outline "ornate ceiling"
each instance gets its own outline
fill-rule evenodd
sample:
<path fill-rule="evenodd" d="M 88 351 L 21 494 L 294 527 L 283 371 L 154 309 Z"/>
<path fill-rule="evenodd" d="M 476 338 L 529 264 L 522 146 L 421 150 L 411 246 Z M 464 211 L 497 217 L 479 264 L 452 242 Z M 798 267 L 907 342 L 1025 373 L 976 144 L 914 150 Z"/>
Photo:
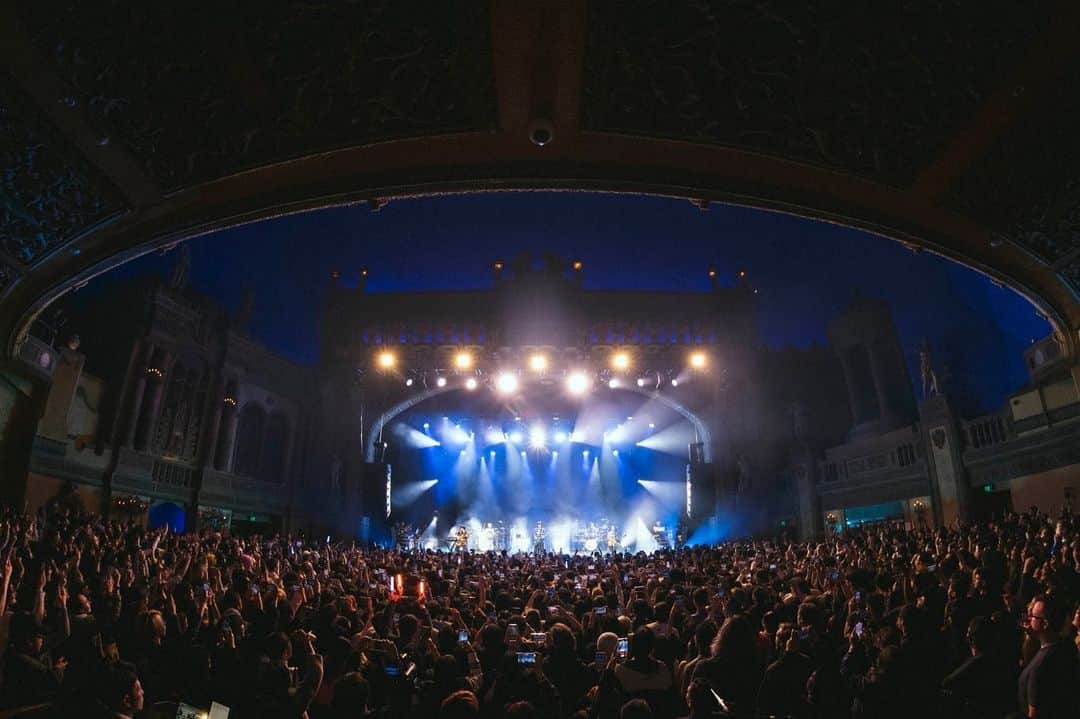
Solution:
<path fill-rule="evenodd" d="M 51 300 L 120 262 L 200 233 L 277 214 L 342 203 L 444 191 L 561 188 L 658 193 L 758 206 L 850 224 L 962 261 L 1025 293 L 1066 335 L 1074 352 L 1080 338 L 1080 56 L 1080 6 L 1074 2 L 912 0 L 839 9 L 826 0 L 692 0 L 677 3 L 642 0 L 455 2 L 304 0 L 217 4 L 212 11 L 181 3 L 51 0 L 0 0 L 0 332 L 10 356 L 29 320 Z"/>

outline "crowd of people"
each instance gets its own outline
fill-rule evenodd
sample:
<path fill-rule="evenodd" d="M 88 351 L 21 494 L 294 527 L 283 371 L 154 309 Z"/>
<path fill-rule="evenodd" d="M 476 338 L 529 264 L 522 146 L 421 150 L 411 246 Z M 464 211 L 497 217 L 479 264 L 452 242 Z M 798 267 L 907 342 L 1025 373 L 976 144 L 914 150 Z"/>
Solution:
<path fill-rule="evenodd" d="M 1080 522 L 1067 511 L 1055 519 L 1033 510 L 977 525 L 913 528 L 900 523 L 849 529 L 814 542 L 749 540 L 653 553 L 579 556 L 472 553 L 402 552 L 289 536 L 239 538 L 214 530 L 183 534 L 104 519 L 56 504 L 33 515 L 7 510 L 0 521 L 0 609 L 7 635 L 0 673 L 0 709 L 42 705 L 56 716 L 176 716 L 177 706 L 229 708 L 229 718 L 264 717 L 327 719 L 416 715 L 434 719 L 560 717 L 619 719 L 727 716 L 826 717 L 1080 717 L 1077 647 L 1080 624 Z"/>

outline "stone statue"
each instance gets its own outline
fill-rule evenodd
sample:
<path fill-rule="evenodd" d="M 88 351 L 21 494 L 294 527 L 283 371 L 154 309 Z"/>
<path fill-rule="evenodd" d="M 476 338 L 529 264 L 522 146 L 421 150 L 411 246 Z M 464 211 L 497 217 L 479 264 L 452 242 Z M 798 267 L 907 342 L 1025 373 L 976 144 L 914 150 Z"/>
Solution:
<path fill-rule="evenodd" d="M 176 264 L 173 269 L 170 281 L 171 288 L 175 290 L 184 290 L 188 287 L 191 264 L 191 252 L 190 247 L 186 242 L 180 245 Z"/>
<path fill-rule="evenodd" d="M 920 352 L 920 370 L 922 386 L 922 392 L 924 401 L 940 394 L 940 388 L 937 374 L 932 365 L 932 360 L 928 341 L 924 339 Z"/>

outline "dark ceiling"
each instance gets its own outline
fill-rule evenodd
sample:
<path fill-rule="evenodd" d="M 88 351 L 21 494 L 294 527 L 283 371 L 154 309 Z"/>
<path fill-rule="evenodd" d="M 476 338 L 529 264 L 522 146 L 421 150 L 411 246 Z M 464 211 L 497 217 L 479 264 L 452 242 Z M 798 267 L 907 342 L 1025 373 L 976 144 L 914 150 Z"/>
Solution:
<path fill-rule="evenodd" d="M 643 191 L 752 205 L 845 222 L 966 262 L 1027 295 L 1055 323 L 1072 352 L 1080 339 L 1080 106 L 1080 6 L 1074 2 L 975 1 L 869 3 L 852 10 L 824 0 L 697 0 L 680 4 L 650 0 L 475 2 L 283 2 L 195 4 L 127 1 L 0 0 L 0 214 L 0 329 L 10 355 L 29 319 L 57 296 L 128 258 L 200 233 L 285 212 L 427 192 L 554 188 Z M 544 147 L 532 142 L 539 127 L 552 133 Z"/>

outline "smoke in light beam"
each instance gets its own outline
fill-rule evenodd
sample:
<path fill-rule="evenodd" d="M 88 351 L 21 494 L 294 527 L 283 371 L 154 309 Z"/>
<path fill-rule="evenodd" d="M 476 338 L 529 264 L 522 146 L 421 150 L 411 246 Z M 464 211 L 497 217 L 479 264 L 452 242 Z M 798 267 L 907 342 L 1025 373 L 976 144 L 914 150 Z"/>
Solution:
<path fill-rule="evenodd" d="M 439 446 L 440 442 L 430 436 L 403 423 L 399 423 L 394 424 L 391 430 L 391 434 L 395 437 L 399 446 L 411 449 L 422 449 Z"/>
<path fill-rule="evenodd" d="M 434 487 L 438 483 L 439 479 L 432 479 L 395 486 L 392 499 L 393 504 L 397 506 L 407 506 L 415 502 L 426 492 Z"/>

